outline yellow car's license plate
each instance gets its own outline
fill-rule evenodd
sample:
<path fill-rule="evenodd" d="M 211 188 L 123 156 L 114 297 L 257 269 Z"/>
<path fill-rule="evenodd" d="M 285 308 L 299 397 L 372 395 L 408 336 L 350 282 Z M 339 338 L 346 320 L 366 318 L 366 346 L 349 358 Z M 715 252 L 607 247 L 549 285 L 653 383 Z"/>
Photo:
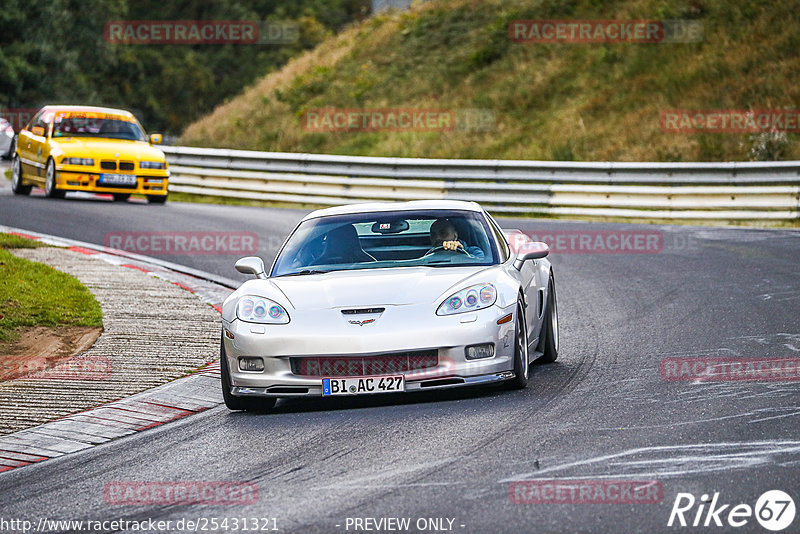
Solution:
<path fill-rule="evenodd" d="M 114 174 L 102 173 L 99 182 L 100 185 L 134 186 L 137 184 L 137 177 L 134 175 L 130 175 Z"/>
<path fill-rule="evenodd" d="M 323 396 L 348 395 L 371 394 L 401 392 L 405 391 L 404 375 L 398 375 L 396 376 L 356 377 L 350 378 L 323 378 Z"/>

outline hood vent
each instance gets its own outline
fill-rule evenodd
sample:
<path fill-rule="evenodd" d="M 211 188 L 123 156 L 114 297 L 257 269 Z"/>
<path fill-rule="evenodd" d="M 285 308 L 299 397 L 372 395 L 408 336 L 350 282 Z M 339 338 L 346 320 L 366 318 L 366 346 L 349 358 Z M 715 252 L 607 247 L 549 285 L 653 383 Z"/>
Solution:
<path fill-rule="evenodd" d="M 377 308 L 372 308 L 350 309 L 342 310 L 341 313 L 345 315 L 372 314 L 376 314 L 385 312 L 385 308 L 381 307 L 375 307 Z"/>

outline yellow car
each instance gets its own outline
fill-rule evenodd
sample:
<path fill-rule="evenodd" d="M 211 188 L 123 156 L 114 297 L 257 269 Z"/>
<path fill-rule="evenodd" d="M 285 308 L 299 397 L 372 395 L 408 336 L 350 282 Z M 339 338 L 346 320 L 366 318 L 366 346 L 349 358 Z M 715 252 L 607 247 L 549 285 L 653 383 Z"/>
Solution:
<path fill-rule="evenodd" d="M 161 134 L 145 135 L 144 130 L 134 116 L 129 111 L 98 107 L 76 106 L 44 106 L 19 133 L 12 163 L 12 190 L 17 194 L 28 195 L 33 186 L 43 187 L 48 198 L 63 198 L 68 191 L 82 191 L 112 194 L 115 200 L 126 201 L 132 194 L 144 194 L 151 203 L 163 203 L 167 200 L 169 171 L 164 153 L 153 145 L 161 143 Z"/>

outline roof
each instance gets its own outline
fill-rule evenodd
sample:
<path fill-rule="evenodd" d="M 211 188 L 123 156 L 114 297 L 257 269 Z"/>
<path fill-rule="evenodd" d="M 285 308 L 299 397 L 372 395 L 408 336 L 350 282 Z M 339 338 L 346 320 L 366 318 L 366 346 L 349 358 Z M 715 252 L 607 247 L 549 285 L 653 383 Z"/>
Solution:
<path fill-rule="evenodd" d="M 302 220 L 337 215 L 377 212 L 423 210 L 457 210 L 481 212 L 482 210 L 481 206 L 475 202 L 451 200 L 417 200 L 419 201 L 399 202 L 381 202 L 359 203 L 345 205 L 321 209 L 312 212 L 305 216 Z"/>
<path fill-rule="evenodd" d="M 135 117 L 132 113 L 126 110 L 112 108 L 93 106 L 67 105 L 48 105 L 43 108 L 49 111 L 80 111 L 87 112 L 104 113 L 120 115 L 131 117 Z"/>

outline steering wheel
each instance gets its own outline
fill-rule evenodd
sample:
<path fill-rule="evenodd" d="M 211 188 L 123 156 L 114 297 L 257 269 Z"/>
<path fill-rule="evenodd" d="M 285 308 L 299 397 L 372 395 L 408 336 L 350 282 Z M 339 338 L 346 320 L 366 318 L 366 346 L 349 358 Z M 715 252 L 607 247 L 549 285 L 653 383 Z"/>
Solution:
<path fill-rule="evenodd" d="M 459 247 L 454 250 L 450 249 L 446 249 L 442 246 L 438 246 L 430 249 L 423 257 L 426 257 L 441 251 L 442 252 L 458 252 L 462 253 L 471 258 L 474 257 L 467 250 L 462 247 Z"/>

